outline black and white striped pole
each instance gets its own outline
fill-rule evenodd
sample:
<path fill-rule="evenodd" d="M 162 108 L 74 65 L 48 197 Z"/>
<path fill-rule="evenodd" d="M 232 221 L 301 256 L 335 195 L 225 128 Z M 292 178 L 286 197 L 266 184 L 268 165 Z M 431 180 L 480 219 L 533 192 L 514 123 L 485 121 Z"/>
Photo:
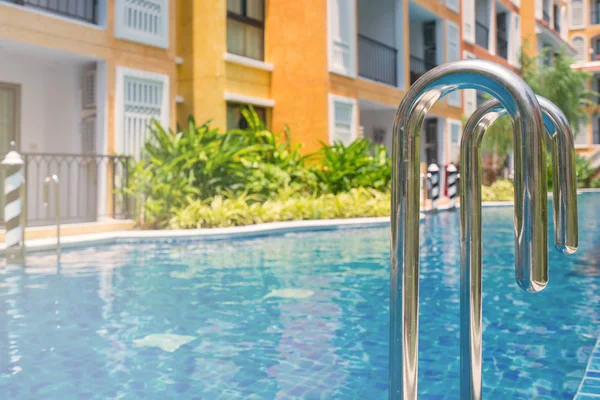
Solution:
<path fill-rule="evenodd" d="M 446 194 L 450 201 L 450 208 L 455 208 L 456 204 L 456 200 L 458 183 L 458 169 L 453 163 L 449 163 L 446 168 Z"/>
<path fill-rule="evenodd" d="M 11 151 L 8 152 L 0 164 L 6 172 L 4 186 L 4 205 L 5 241 L 6 245 L 5 252 L 8 262 L 23 265 L 25 261 L 25 225 L 23 209 L 25 205 L 24 196 L 24 161 L 20 154 L 15 150 L 15 142 L 11 142 Z"/>
<path fill-rule="evenodd" d="M 430 164 L 427 170 L 427 175 L 428 179 L 431 202 L 431 210 L 437 210 L 437 202 L 439 198 L 440 192 L 440 187 L 439 189 L 440 181 L 440 174 L 439 167 L 435 164 Z"/>

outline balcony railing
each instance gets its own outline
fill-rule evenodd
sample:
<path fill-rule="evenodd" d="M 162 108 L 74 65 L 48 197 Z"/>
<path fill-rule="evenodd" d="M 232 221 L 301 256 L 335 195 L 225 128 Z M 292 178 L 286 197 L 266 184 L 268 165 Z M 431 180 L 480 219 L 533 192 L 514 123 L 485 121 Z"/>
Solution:
<path fill-rule="evenodd" d="M 497 55 L 505 59 L 507 59 L 507 46 L 506 31 L 504 30 L 498 30 L 497 32 L 496 45 L 496 51 Z"/>
<path fill-rule="evenodd" d="M 55 14 L 82 21 L 93 24 L 97 24 L 98 8 L 98 0 L 2 0 L 19 5 L 43 10 Z"/>
<path fill-rule="evenodd" d="M 27 220 L 28 226 L 36 226 L 53 224 L 55 220 L 55 206 L 43 207 L 43 193 L 44 177 L 55 174 L 60 178 L 62 221 L 66 223 L 78 223 L 95 221 L 101 218 L 127 219 L 132 217 L 136 206 L 133 196 L 129 196 L 125 190 L 129 185 L 129 168 L 131 157 L 125 156 L 86 154 L 21 153 L 25 162 L 24 171 L 26 185 L 25 194 Z M 0 207 L 0 214 L 2 214 L 4 207 Z M 4 219 L 0 218 L 0 226 Z"/>
<path fill-rule="evenodd" d="M 360 34 L 358 34 L 358 41 L 359 76 L 379 82 L 394 86 L 397 86 L 397 50 L 392 47 Z"/>
<path fill-rule="evenodd" d="M 411 85 L 426 72 L 433 68 L 437 66 L 434 62 L 424 60 L 414 56 L 410 56 L 410 73 Z"/>
<path fill-rule="evenodd" d="M 550 22 L 550 16 L 547 10 L 544 9 L 543 12 L 543 18 L 545 22 L 549 24 Z"/>
<path fill-rule="evenodd" d="M 486 49 L 488 48 L 489 38 L 489 27 L 480 22 L 476 21 L 476 30 L 475 34 L 476 38 L 476 44 Z"/>

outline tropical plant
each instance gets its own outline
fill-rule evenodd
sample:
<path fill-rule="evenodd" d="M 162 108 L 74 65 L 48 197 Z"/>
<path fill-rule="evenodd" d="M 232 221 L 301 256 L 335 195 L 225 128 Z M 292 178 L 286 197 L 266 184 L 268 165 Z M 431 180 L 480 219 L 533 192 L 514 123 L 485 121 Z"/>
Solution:
<path fill-rule="evenodd" d="M 514 198 L 514 187 L 511 181 L 505 180 L 497 180 L 490 186 L 482 186 L 482 201 L 512 201 Z"/>
<path fill-rule="evenodd" d="M 587 89 L 587 83 L 591 77 L 589 73 L 571 68 L 573 60 L 561 50 L 553 56 L 551 65 L 546 65 L 543 61 L 547 56 L 546 50 L 536 56 L 530 56 L 525 52 L 521 52 L 521 73 L 524 80 L 532 89 L 535 93 L 547 98 L 558 106 L 562 110 L 570 124 L 576 130 L 579 126 L 579 121 L 586 116 L 586 108 L 595 103 L 592 98 L 599 94 Z M 500 117 L 487 131 L 482 142 L 482 151 L 488 163 L 488 167 L 494 170 L 494 174 L 498 175 L 500 170 L 505 164 L 506 158 L 513 146 L 513 133 L 512 122 L 508 116 Z"/>
<path fill-rule="evenodd" d="M 169 222 L 169 227 L 175 229 L 203 228 L 237 226 L 280 221 L 344 218 L 379 216 L 389 216 L 391 199 L 389 192 L 380 192 L 374 189 L 356 188 L 346 193 L 315 195 L 289 192 L 279 194 L 274 197 L 263 202 L 257 202 L 246 195 L 235 197 L 231 192 L 204 200 L 188 199 L 188 204 L 176 210 Z"/>
<path fill-rule="evenodd" d="M 372 144 L 371 140 L 360 138 L 346 146 L 339 141 L 330 146 L 323 144 L 322 149 L 318 152 L 319 162 L 314 169 L 317 178 L 320 191 L 326 193 L 336 193 L 346 192 L 353 188 L 371 188 L 381 191 L 388 190 L 391 179 L 391 161 L 384 146 Z"/>
<path fill-rule="evenodd" d="M 303 155 L 299 144 L 292 144 L 287 127 L 280 135 L 267 130 L 255 111 L 251 107 L 242 110 L 248 128 L 230 130 L 223 134 L 210 127 L 208 122 L 198 126 L 192 117 L 188 121 L 188 126 L 174 132 L 166 129 L 154 120 L 149 127 L 150 136 L 143 149 L 142 160 L 132 167 L 131 185 L 126 189 L 129 194 L 143 200 L 144 224 L 151 226 L 164 226 L 174 211 L 188 203 L 189 199 L 197 201 L 218 201 L 216 197 L 237 199 L 246 195 L 249 203 L 262 202 L 283 190 L 288 190 L 296 196 L 347 192 L 354 188 L 371 188 L 382 191 L 387 190 L 391 177 L 391 163 L 384 146 L 373 146 L 368 139 L 360 139 L 346 146 L 340 143 L 329 146 L 323 145 L 322 149 L 315 153 Z"/>
<path fill-rule="evenodd" d="M 595 171 L 588 159 L 578 154 L 577 153 L 575 160 L 576 173 L 577 183 L 579 188 L 598 187 L 594 185 L 600 184 L 600 180 L 593 179 Z M 551 155 L 547 159 L 547 177 L 548 187 L 550 191 L 553 185 L 552 178 L 552 172 Z"/>

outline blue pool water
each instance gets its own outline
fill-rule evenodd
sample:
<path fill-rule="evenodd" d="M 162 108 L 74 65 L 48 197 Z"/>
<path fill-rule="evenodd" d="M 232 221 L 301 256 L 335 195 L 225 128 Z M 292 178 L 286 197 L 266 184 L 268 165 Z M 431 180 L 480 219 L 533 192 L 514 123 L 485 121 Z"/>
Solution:
<path fill-rule="evenodd" d="M 10 399 L 335 399 L 387 399 L 389 229 L 365 229 L 282 235 L 238 241 L 154 243 L 127 243 L 66 252 L 58 270 L 52 254 L 30 256 L 28 269 L 6 268 L 0 274 L 0 395 Z M 492 399 L 572 399 L 581 380 L 590 353 L 600 331 L 600 219 L 597 212 L 600 195 L 580 195 L 580 251 L 571 258 L 552 251 L 550 284 L 542 294 L 528 294 L 518 289 L 513 276 L 512 208 L 488 208 L 484 210 L 484 397 Z M 459 387 L 459 255 L 458 214 L 442 212 L 423 221 L 422 228 L 427 234 L 422 241 L 419 399 L 457 399 Z"/>

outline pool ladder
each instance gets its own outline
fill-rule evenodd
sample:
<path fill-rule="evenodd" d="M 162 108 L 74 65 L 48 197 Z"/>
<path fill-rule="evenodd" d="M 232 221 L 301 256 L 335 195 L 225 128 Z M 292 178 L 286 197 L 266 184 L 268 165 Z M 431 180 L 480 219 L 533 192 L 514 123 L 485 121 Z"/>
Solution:
<path fill-rule="evenodd" d="M 60 182 L 59 178 L 56 174 L 52 174 L 54 175 L 48 176 L 44 179 L 43 196 L 43 203 L 44 207 L 48 207 L 50 203 L 50 186 L 54 185 L 55 199 L 55 206 L 56 228 L 56 250 L 57 258 L 60 259 L 61 250 L 60 229 L 61 224 L 60 223 L 61 216 L 60 209 Z"/>
<path fill-rule="evenodd" d="M 555 245 L 559 251 L 570 255 L 577 249 L 578 241 L 575 165 L 575 157 L 572 133 L 563 113 L 551 102 L 535 95 L 519 76 L 502 66 L 484 60 L 465 60 L 445 64 L 428 71 L 411 86 L 398 107 L 393 127 L 390 301 L 389 400 L 416 400 L 418 387 L 419 237 L 420 202 L 419 195 L 420 134 L 423 120 L 434 103 L 443 96 L 458 89 L 478 89 L 496 98 L 484 104 L 469 118 L 461 139 L 460 186 L 460 224 L 461 374 L 461 399 L 481 399 L 482 393 L 481 232 L 481 165 L 480 144 L 485 131 L 499 115 L 507 114 L 512 118 L 514 131 L 515 241 L 515 273 L 517 282 L 522 289 L 531 292 L 543 291 L 548 282 L 547 196 L 545 130 L 552 138 Z"/>

